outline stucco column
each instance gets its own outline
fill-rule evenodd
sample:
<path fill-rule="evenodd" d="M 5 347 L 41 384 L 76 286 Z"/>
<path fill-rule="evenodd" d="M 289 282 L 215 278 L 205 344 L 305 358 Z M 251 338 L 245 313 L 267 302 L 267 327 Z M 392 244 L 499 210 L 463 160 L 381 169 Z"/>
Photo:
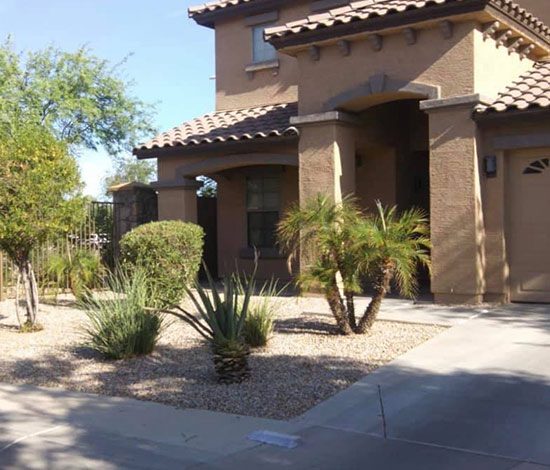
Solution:
<path fill-rule="evenodd" d="M 477 126 L 471 117 L 473 107 L 481 101 L 478 95 L 426 101 L 421 103 L 421 108 L 429 113 L 430 141 L 430 179 L 432 258 L 432 289 L 437 303 L 480 303 L 485 292 L 484 267 L 484 239 L 485 235 L 481 199 Z"/>
<path fill-rule="evenodd" d="M 158 217 L 160 221 L 167 220 L 181 220 L 187 222 L 197 223 L 197 197 L 196 193 L 201 184 L 195 180 L 187 178 L 171 182 L 155 183 L 154 186 L 158 193 Z"/>
<path fill-rule="evenodd" d="M 339 112 L 334 111 L 326 113 L 296 117 L 291 119 L 291 124 L 300 128 L 299 157 L 299 196 L 301 204 L 320 193 L 331 197 L 336 201 L 341 201 L 344 196 L 355 193 L 355 120 L 352 116 Z"/>
<path fill-rule="evenodd" d="M 300 128 L 299 157 L 299 200 L 301 205 L 320 194 L 325 195 L 337 202 L 341 202 L 344 196 L 355 193 L 355 121 L 353 117 L 344 113 L 334 111 L 321 114 L 300 116 L 291 119 L 291 123 Z M 300 270 L 304 269 L 311 259 L 311 251 L 316 247 L 307 247 L 301 246 L 299 260 Z"/>

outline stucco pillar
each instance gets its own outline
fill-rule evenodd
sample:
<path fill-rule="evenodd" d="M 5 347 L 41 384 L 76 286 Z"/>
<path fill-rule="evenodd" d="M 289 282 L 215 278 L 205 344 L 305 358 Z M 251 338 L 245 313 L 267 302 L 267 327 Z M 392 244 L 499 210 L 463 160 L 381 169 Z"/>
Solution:
<path fill-rule="evenodd" d="M 477 148 L 478 144 L 477 126 L 471 118 L 473 106 L 481 100 L 478 95 L 426 101 L 420 107 L 429 113 L 430 141 L 430 180 L 432 259 L 432 289 L 437 303 L 481 303 L 485 292 L 484 269 L 484 239 L 485 235 L 481 199 L 480 176 L 480 168 Z"/>
<path fill-rule="evenodd" d="M 355 121 L 353 117 L 344 113 L 334 111 L 315 115 L 299 116 L 291 119 L 291 123 L 300 128 L 299 157 L 299 198 L 301 203 L 315 197 L 320 193 L 340 202 L 344 196 L 355 193 Z"/>
<path fill-rule="evenodd" d="M 158 192 L 158 216 L 159 220 L 181 220 L 187 222 L 197 223 L 197 197 L 196 193 L 201 184 L 195 180 L 187 178 L 167 183 L 155 183 L 154 186 Z"/>
<path fill-rule="evenodd" d="M 320 194 L 327 196 L 337 202 L 342 201 L 343 197 L 355 193 L 355 121 L 352 116 L 339 112 L 334 111 L 315 115 L 299 116 L 291 119 L 291 123 L 300 128 L 299 157 L 299 200 L 301 205 Z M 300 270 L 305 269 L 311 259 L 311 254 L 315 247 L 309 247 L 301 246 L 299 261 Z"/>

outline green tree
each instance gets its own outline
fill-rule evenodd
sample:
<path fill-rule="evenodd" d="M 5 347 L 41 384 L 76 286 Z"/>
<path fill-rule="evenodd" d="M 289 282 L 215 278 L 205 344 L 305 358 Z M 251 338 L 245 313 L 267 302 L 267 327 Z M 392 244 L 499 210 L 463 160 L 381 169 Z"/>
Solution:
<path fill-rule="evenodd" d="M 131 158 L 119 158 L 116 163 L 115 170 L 104 179 L 103 184 L 103 192 L 107 197 L 109 194 L 109 188 L 115 185 L 130 182 L 138 182 L 147 184 L 154 180 L 156 172 L 156 167 L 153 162 L 144 160 L 138 160 Z"/>
<path fill-rule="evenodd" d="M 23 55 L 15 52 L 9 39 L 0 48 L 0 119 L 9 121 L 14 114 L 22 115 L 26 118 L 46 127 L 55 137 L 71 146 L 96 150 L 102 146 L 113 157 L 131 149 L 137 141 L 153 131 L 151 123 L 152 108 L 130 94 L 132 83 L 122 78 L 121 67 L 125 61 L 114 65 L 93 55 L 87 47 L 82 47 L 74 52 L 66 52 L 54 47 L 50 47 Z"/>
<path fill-rule="evenodd" d="M 414 296 L 417 288 L 416 270 L 420 264 L 429 265 L 429 240 L 427 220 L 422 212 L 415 209 L 399 214 L 396 207 L 384 208 L 378 201 L 376 214 L 364 215 L 350 197 L 339 203 L 335 203 L 322 195 L 301 205 L 297 205 L 289 210 L 278 227 L 278 237 L 282 248 L 294 256 L 301 250 L 304 264 L 298 282 L 305 288 L 316 286 L 322 289 L 341 334 L 365 333 L 373 324 L 379 311 L 381 303 L 389 290 L 391 281 L 395 279 L 399 291 L 406 296 Z M 355 295 L 361 291 L 361 278 L 371 279 L 374 295 L 362 317 L 357 321 L 354 301 Z"/>
<path fill-rule="evenodd" d="M 20 325 L 32 330 L 36 325 L 39 302 L 37 284 L 31 260 L 31 251 L 52 237 L 65 232 L 85 218 L 84 199 L 80 196 L 81 184 L 76 160 L 69 154 L 66 144 L 58 140 L 44 127 L 34 122 L 20 120 L 0 126 L 0 249 L 6 253 L 18 268 L 18 285 L 23 282 L 25 295 L 26 311 L 25 325 L 20 319 Z M 19 320 L 19 301 L 16 305 Z"/>
<path fill-rule="evenodd" d="M 216 181 L 208 177 L 204 176 L 200 176 L 196 179 L 204 184 L 202 186 L 198 191 L 198 196 L 206 198 L 215 198 L 217 195 L 217 185 Z"/>

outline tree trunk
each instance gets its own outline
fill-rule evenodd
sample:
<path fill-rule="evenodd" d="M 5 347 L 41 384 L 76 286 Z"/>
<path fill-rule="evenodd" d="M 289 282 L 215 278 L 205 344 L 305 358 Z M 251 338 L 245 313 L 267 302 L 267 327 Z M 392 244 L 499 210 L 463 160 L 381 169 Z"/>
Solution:
<path fill-rule="evenodd" d="M 354 293 L 350 291 L 346 291 L 345 294 L 346 302 L 346 306 L 349 324 L 354 331 L 357 327 L 357 324 L 355 312 L 354 297 Z"/>
<path fill-rule="evenodd" d="M 388 265 L 383 267 L 376 283 L 373 296 L 369 304 L 355 331 L 358 334 L 364 334 L 370 330 L 376 320 L 382 302 L 390 288 L 390 283 L 393 276 L 393 268 Z"/>
<path fill-rule="evenodd" d="M 345 335 L 349 335 L 353 333 L 353 329 L 351 328 L 345 308 L 337 286 L 336 282 L 331 286 L 327 288 L 325 294 L 331 311 L 335 319 L 341 334 Z"/>
<path fill-rule="evenodd" d="M 27 260 L 19 264 L 19 274 L 23 281 L 25 295 L 26 309 L 26 320 L 25 324 L 32 327 L 35 326 L 38 310 L 39 300 L 37 283 L 32 266 L 30 262 Z"/>

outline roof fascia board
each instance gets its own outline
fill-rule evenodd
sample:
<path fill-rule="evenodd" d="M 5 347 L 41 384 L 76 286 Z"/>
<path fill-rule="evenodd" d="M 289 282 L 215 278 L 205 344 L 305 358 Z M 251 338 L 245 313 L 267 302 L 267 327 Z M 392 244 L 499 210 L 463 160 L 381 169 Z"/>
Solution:
<path fill-rule="evenodd" d="M 265 138 L 250 139 L 237 141 L 230 141 L 196 145 L 163 147 L 144 150 L 138 149 L 134 149 L 133 154 L 139 159 L 145 159 L 160 158 L 174 156 L 192 156 L 203 155 L 222 151 L 226 153 L 243 153 L 247 151 L 260 151 L 268 148 L 275 144 L 298 144 L 299 135 L 293 135 L 291 136 L 285 136 Z"/>
<path fill-rule="evenodd" d="M 542 118 L 550 118 L 550 108 L 531 107 L 523 110 L 514 109 L 500 112 L 495 111 L 475 112 L 472 117 L 474 121 L 481 123 L 486 123 L 488 124 L 492 122 L 499 123 L 503 121 L 507 121 L 511 123 L 524 123 L 528 120 L 538 121 Z"/>
<path fill-rule="evenodd" d="M 539 47 L 548 49 L 550 45 L 550 38 L 544 38 L 538 33 L 531 28 L 528 27 L 519 21 L 501 8 L 494 4 L 487 4 L 486 11 L 497 20 L 500 20 L 507 24 L 513 25 L 515 29 L 529 38 L 534 43 L 539 45 Z"/>
<path fill-rule="evenodd" d="M 489 0 L 467 0 L 459 3 L 433 6 L 369 19 L 353 21 L 349 23 L 330 26 L 307 32 L 292 34 L 288 36 L 272 38 L 268 41 L 278 49 L 309 44 L 341 37 L 412 25 L 445 17 L 461 15 L 484 10 Z"/>
<path fill-rule="evenodd" d="M 279 10 L 281 6 L 291 3 L 295 3 L 295 0 L 256 0 L 256 1 L 218 9 L 202 13 L 197 13 L 193 15 L 189 15 L 197 24 L 211 28 L 215 28 L 215 23 L 221 19 L 230 18 L 236 16 L 247 16 L 265 13 L 275 10 Z"/>

